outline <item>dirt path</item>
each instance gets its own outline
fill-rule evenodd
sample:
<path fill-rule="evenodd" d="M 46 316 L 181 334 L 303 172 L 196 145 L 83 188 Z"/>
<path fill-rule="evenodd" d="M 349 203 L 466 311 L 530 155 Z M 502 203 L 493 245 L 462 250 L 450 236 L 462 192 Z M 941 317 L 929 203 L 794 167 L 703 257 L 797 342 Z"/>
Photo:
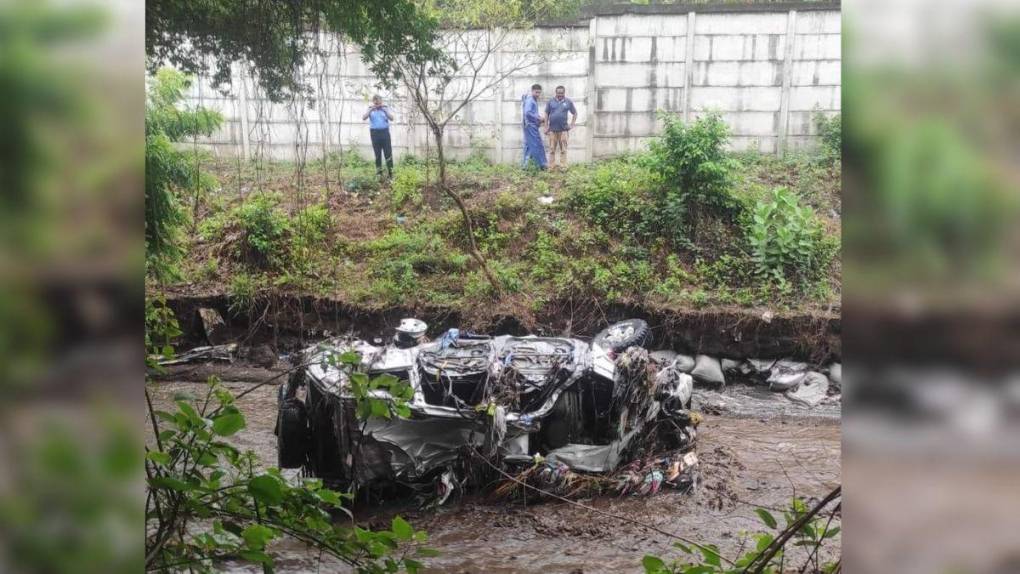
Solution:
<path fill-rule="evenodd" d="M 730 414 L 708 415 L 699 430 L 698 454 L 702 464 L 702 484 L 691 495 L 669 492 L 646 498 L 631 497 L 588 500 L 582 502 L 613 514 L 624 515 L 686 538 L 718 544 L 724 556 L 735 556 L 744 542 L 741 531 L 761 528 L 754 506 L 784 508 L 792 496 L 821 497 L 841 481 L 841 433 L 838 419 L 803 418 L 785 411 L 769 419 L 743 418 Z M 429 531 L 430 545 L 443 553 L 429 562 L 432 572 L 640 572 L 643 555 L 677 556 L 677 552 L 663 536 L 643 528 L 564 503 L 554 502 L 527 506 L 498 504 L 470 498 L 433 512 L 406 510 L 401 512 L 415 527 Z M 237 445 L 254 450 L 266 466 L 276 465 L 276 443 L 273 431 L 276 404 L 275 387 L 265 386 L 239 400 L 238 405 L 247 416 L 249 427 L 235 437 Z M 280 554 L 278 572 L 337 571 L 334 564 L 318 563 L 318 552 L 288 544 L 275 548 Z M 157 408 L 165 408 L 178 392 L 204 393 L 202 384 L 173 382 L 149 385 Z M 227 383 L 235 393 L 251 387 L 251 383 Z M 243 566 L 230 571 L 248 571 Z"/>

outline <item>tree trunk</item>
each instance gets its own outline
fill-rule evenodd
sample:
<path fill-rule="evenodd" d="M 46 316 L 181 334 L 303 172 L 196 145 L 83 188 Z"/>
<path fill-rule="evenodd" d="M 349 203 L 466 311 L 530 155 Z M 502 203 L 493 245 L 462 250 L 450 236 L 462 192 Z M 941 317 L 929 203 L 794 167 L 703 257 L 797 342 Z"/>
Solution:
<path fill-rule="evenodd" d="M 484 257 L 477 248 L 472 222 L 467 208 L 462 198 L 454 191 L 448 187 L 446 177 L 446 163 L 443 145 L 443 130 L 444 126 L 429 122 L 437 145 L 437 154 L 439 174 L 439 188 L 456 203 L 462 214 L 464 227 L 468 237 L 470 254 L 480 266 L 483 272 L 497 294 L 503 294 L 501 285 L 491 272 Z"/>

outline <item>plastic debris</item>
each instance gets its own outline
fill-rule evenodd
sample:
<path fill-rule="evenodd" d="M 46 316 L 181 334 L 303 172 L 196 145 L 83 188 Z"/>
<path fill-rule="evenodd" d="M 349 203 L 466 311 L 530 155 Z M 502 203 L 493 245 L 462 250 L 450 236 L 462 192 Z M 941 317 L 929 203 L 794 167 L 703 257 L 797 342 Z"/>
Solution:
<path fill-rule="evenodd" d="M 237 343 L 230 343 L 232 344 L 197 347 L 168 359 L 160 360 L 158 365 L 167 366 L 197 362 L 215 361 L 232 362 L 238 347 Z"/>
<path fill-rule="evenodd" d="M 777 392 L 784 392 L 796 389 L 803 381 L 807 372 L 807 364 L 786 360 L 781 360 L 774 363 L 769 372 L 766 382 L 769 386 L 770 390 Z"/>
<path fill-rule="evenodd" d="M 809 372 L 804 377 L 798 388 L 786 392 L 786 396 L 793 401 L 809 407 L 814 407 L 821 403 L 826 397 L 828 392 L 829 384 L 828 378 L 823 374 L 816 372 Z"/>
<path fill-rule="evenodd" d="M 451 328 L 441 336 L 440 341 L 439 340 L 440 349 L 446 349 L 452 345 L 456 343 L 459 338 L 460 334 L 459 329 L 455 328 Z"/>

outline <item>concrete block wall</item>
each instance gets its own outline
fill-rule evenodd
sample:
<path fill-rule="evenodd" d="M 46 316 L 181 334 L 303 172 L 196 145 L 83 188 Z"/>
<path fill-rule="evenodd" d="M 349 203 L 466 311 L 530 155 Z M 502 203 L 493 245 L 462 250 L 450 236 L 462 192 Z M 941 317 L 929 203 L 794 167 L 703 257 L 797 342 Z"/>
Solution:
<path fill-rule="evenodd" d="M 731 148 L 774 153 L 813 146 L 818 140 L 813 118 L 819 113 L 834 115 L 840 112 L 840 4 L 815 3 L 619 6 L 605 8 L 585 22 L 517 33 L 485 68 L 480 80 L 491 79 L 497 66 L 511 66 L 539 46 L 542 56 L 461 110 L 446 128 L 444 146 L 450 157 L 461 158 L 481 152 L 497 163 L 521 161 L 521 98 L 533 83 L 541 83 L 550 98 L 556 85 L 564 85 L 580 114 L 570 141 L 572 162 L 642 150 L 661 129 L 660 112 L 675 113 L 690 121 L 710 112 L 719 112 L 732 130 Z M 200 144 L 220 155 L 244 154 L 252 158 L 311 159 L 342 150 L 356 149 L 364 158 L 373 157 L 367 125 L 361 118 L 373 94 L 381 93 L 396 114 L 391 130 L 395 156 L 423 155 L 431 145 L 429 132 L 403 88 L 382 90 L 354 47 L 345 45 L 338 38 L 323 34 L 320 39 L 328 55 L 306 63 L 305 79 L 315 90 L 309 101 L 273 103 L 261 96 L 253 80 L 238 68 L 226 93 L 202 78 L 192 86 L 188 103 L 219 110 L 226 119 L 223 128 Z"/>

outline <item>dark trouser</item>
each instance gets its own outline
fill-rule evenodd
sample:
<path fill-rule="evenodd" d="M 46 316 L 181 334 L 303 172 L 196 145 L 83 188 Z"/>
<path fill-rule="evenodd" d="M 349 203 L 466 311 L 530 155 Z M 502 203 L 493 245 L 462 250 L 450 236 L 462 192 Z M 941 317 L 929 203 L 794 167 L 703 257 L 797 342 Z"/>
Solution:
<path fill-rule="evenodd" d="M 382 157 L 385 156 L 388 173 L 392 178 L 393 161 L 392 158 L 392 149 L 389 129 L 370 129 L 371 140 L 375 158 L 375 162 L 378 174 L 382 175 Z"/>

